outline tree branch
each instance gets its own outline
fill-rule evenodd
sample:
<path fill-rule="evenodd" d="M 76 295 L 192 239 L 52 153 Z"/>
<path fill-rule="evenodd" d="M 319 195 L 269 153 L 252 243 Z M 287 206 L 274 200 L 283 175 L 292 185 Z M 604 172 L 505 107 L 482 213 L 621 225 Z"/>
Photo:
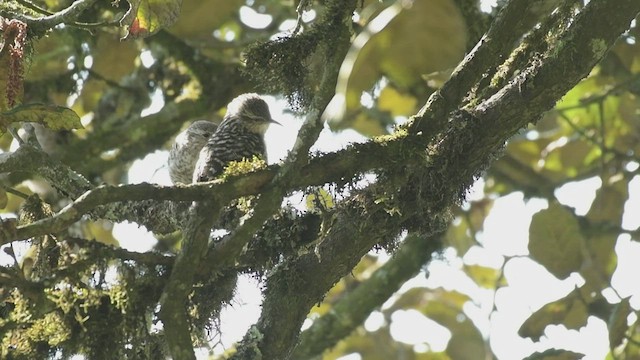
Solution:
<path fill-rule="evenodd" d="M 189 319 L 186 312 L 187 298 L 193 284 L 193 278 L 201 261 L 205 257 L 210 231 L 216 216 L 222 207 L 211 201 L 202 201 L 194 203 L 190 210 L 189 221 L 186 225 L 181 250 L 176 259 L 169 279 L 160 298 L 160 309 L 159 316 L 164 325 L 165 338 L 169 346 L 170 351 L 174 359 L 196 359 L 191 339 Z"/>
<path fill-rule="evenodd" d="M 431 95 L 426 104 L 419 112 L 417 116 L 409 125 L 410 133 L 427 132 L 438 134 L 445 127 L 449 112 L 455 109 L 475 84 L 486 74 L 487 70 L 504 60 L 523 34 L 530 29 L 532 24 L 537 20 L 540 14 L 535 14 L 532 9 L 532 2 L 527 0 L 510 0 L 500 12 L 488 31 L 474 48 L 456 68 L 448 81 L 437 91 Z"/>
<path fill-rule="evenodd" d="M 43 219 L 24 226 L 19 227 L 15 236 L 0 238 L 0 245 L 14 241 L 61 231 L 91 212 L 95 210 L 94 215 L 114 221 L 134 220 L 153 230 L 157 229 L 167 233 L 173 230 L 157 222 L 167 204 L 158 204 L 159 200 L 177 202 L 194 201 L 206 198 L 225 203 L 242 196 L 256 195 L 263 191 L 265 185 L 272 181 L 281 167 L 275 164 L 264 170 L 233 178 L 185 186 L 180 185 L 171 187 L 143 183 L 117 186 L 103 185 L 88 191 L 50 218 Z M 402 156 L 409 165 L 423 160 L 419 153 L 413 152 L 411 156 L 406 157 L 407 149 L 424 146 L 425 133 L 420 135 L 400 137 L 354 145 L 338 152 L 326 154 L 311 160 L 308 165 L 303 166 L 289 181 L 287 191 L 299 190 L 309 186 L 320 185 L 330 182 L 344 183 L 354 175 L 372 170 L 386 167 Z M 24 149 L 8 154 L 0 154 L 0 172 L 17 171 L 22 165 L 34 172 L 37 167 L 26 160 L 32 150 Z M 131 202 L 150 200 L 151 202 L 135 205 Z M 174 212 L 168 216 L 177 216 Z"/>
<path fill-rule="evenodd" d="M 21 171 L 40 174 L 53 186 L 63 193 L 75 198 L 93 187 L 88 180 L 59 161 L 52 158 L 41 150 L 37 149 L 30 145 L 25 144 L 21 146 L 13 153 L 4 153 L 0 154 L 0 173 L 7 173 Z"/>
<path fill-rule="evenodd" d="M 73 23 L 81 13 L 96 2 L 96 0 L 77 0 L 67 8 L 53 14 L 37 18 L 0 10 L 1 15 L 16 19 L 25 22 L 28 26 L 28 28 L 36 34 L 42 34 L 48 30 L 62 23 Z"/>
<path fill-rule="evenodd" d="M 433 252 L 438 250 L 441 246 L 440 234 L 426 237 L 415 233 L 408 235 L 391 259 L 373 273 L 371 277 L 345 296 L 332 306 L 331 311 L 314 321 L 313 325 L 301 334 L 299 343 L 291 357 L 295 359 L 311 359 L 320 355 L 325 350 L 332 347 L 340 340 L 346 337 L 358 326 L 362 323 L 373 310 L 379 307 L 408 280 L 417 274 L 423 265 L 431 259 Z"/>

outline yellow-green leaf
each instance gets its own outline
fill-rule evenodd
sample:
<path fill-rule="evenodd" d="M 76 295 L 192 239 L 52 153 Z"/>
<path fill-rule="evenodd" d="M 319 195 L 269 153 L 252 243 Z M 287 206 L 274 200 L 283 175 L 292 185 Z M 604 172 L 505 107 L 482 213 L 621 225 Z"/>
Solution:
<path fill-rule="evenodd" d="M 40 104 L 27 104 L 20 105 L 8 111 L 0 113 L 0 127 L 3 132 L 9 124 L 17 122 L 34 122 L 39 123 L 53 130 L 68 129 L 77 129 L 83 127 L 77 114 L 72 110 L 66 107 Z"/>
<path fill-rule="evenodd" d="M 586 325 L 589 314 L 587 306 L 580 296 L 579 290 L 575 290 L 565 297 L 556 301 L 547 304 L 530 316 L 519 329 L 518 334 L 522 337 L 527 337 L 531 338 L 535 341 L 539 340 L 547 326 L 553 324 L 563 324 L 569 329 L 578 329 Z"/>
<path fill-rule="evenodd" d="M 1 188 L 0 186 L 0 209 L 3 209 L 7 206 L 8 202 L 8 197 L 7 193 L 4 188 Z"/>
<path fill-rule="evenodd" d="M 381 92 L 378 101 L 378 108 L 383 111 L 388 111 L 393 116 L 408 116 L 414 113 L 418 103 L 415 97 L 402 93 L 393 87 L 391 86 L 386 86 Z"/>
<path fill-rule="evenodd" d="M 628 187 L 628 179 L 621 177 L 604 185 L 596 192 L 596 197 L 587 215 L 588 220 L 595 224 L 599 224 L 621 226 L 622 220 L 624 209 L 624 205 L 629 196 Z"/>
<path fill-rule="evenodd" d="M 590 231 L 586 241 L 587 249 L 591 258 L 590 266 L 581 270 L 581 275 L 598 290 L 609 286 L 610 279 L 617 266 L 617 255 L 615 251 L 618 235 L 615 233 L 604 231 L 605 232 Z M 628 180 L 622 177 L 615 179 L 611 179 L 606 183 L 597 191 L 595 200 L 586 216 L 590 224 L 597 228 L 608 228 L 621 226 L 624 208 L 625 203 L 629 196 L 628 189 Z"/>
<path fill-rule="evenodd" d="M 629 327 L 627 323 L 627 319 L 632 310 L 629 297 L 625 298 L 619 303 L 615 305 L 614 310 L 608 322 L 609 337 L 610 347 L 612 350 L 621 344 Z"/>
<path fill-rule="evenodd" d="M 157 32 L 162 28 L 167 27 L 173 24 L 179 16 L 182 0 L 129 0 L 130 5 L 130 9 L 120 23 L 128 26 L 128 32 L 125 39 L 133 39 L 147 37 Z"/>
<path fill-rule="evenodd" d="M 505 282 L 500 282 L 501 278 L 500 279 L 501 272 L 497 269 L 487 267 L 478 265 L 465 265 L 464 268 L 465 273 L 472 279 L 475 283 L 484 288 L 493 289 L 499 286 Z"/>
<path fill-rule="evenodd" d="M 479 331 L 472 321 L 463 313 L 462 308 L 464 303 L 465 295 L 452 291 L 448 291 L 441 289 L 434 289 L 424 301 L 426 304 L 421 310 L 425 315 L 451 331 L 452 336 L 447 346 L 446 353 L 453 359 L 466 359 L 483 358 L 487 350 L 486 345 Z"/>
<path fill-rule="evenodd" d="M 87 234 L 96 241 L 107 245 L 119 247 L 120 243 L 113 235 L 113 224 L 103 220 L 99 220 L 97 221 L 91 222 L 83 225 L 84 231 Z"/>
<path fill-rule="evenodd" d="M 365 124 L 357 117 L 362 107 L 360 100 L 363 92 L 367 92 L 384 76 L 400 90 L 423 85 L 422 75 L 453 68 L 463 58 L 467 41 L 467 32 L 463 17 L 454 1 L 448 0 L 434 0 L 430 1 L 395 2 L 367 24 L 367 30 L 360 33 L 352 45 L 337 85 L 338 93 L 345 98 L 338 112 L 343 112 L 346 116 L 338 116 L 329 121 L 332 128 L 340 129 L 350 127 L 364 134 L 371 136 L 379 135 L 376 125 L 384 130 L 387 124 L 381 124 L 375 119 L 366 119 L 370 123 L 379 123 L 374 125 Z"/>
<path fill-rule="evenodd" d="M 212 33 L 230 19 L 238 12 L 238 9 L 246 2 L 243 0 L 210 0 L 206 1 L 196 0 L 183 0 L 181 10 L 181 14 L 177 21 L 171 27 L 169 31 L 182 39 L 210 39 Z"/>
<path fill-rule="evenodd" d="M 460 256 L 464 255 L 472 246 L 478 244 L 475 240 L 470 234 L 470 230 L 467 222 L 458 218 L 450 225 L 445 234 L 445 243 L 454 248 Z"/>
<path fill-rule="evenodd" d="M 549 349 L 542 352 L 537 352 L 531 355 L 523 360 L 578 360 L 584 358 L 584 354 L 574 352 L 566 350 L 560 349 Z"/>
<path fill-rule="evenodd" d="M 543 266 L 555 276 L 562 280 L 568 277 L 571 273 L 580 269 L 583 259 L 582 250 L 584 239 L 580 231 L 578 222 L 572 212 L 558 203 L 553 201 L 547 209 L 539 212 L 533 216 L 529 231 L 529 242 L 528 247 L 532 258 Z"/>
<path fill-rule="evenodd" d="M 320 211 L 325 209 L 329 209 L 334 207 L 334 203 L 333 198 L 327 190 L 321 188 L 306 196 L 306 206 L 308 210 L 313 211 Z"/>

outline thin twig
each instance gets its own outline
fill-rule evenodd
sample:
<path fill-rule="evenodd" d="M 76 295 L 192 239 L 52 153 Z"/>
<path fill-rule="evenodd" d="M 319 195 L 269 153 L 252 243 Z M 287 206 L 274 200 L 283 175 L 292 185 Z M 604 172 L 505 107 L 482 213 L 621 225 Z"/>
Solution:
<path fill-rule="evenodd" d="M 77 0 L 67 8 L 52 14 L 40 17 L 33 17 L 6 11 L 1 12 L 15 19 L 25 22 L 32 31 L 39 32 L 43 32 L 56 26 L 63 23 L 72 23 L 84 11 L 98 0 Z"/>
<path fill-rule="evenodd" d="M 17 132 L 17 130 L 11 126 L 7 127 L 8 131 L 12 136 L 18 143 L 21 146 L 25 144 L 25 141 L 21 138 Z"/>
<path fill-rule="evenodd" d="M 598 139 L 594 136 L 587 133 L 584 128 L 581 127 L 576 124 L 567 116 L 563 110 L 559 110 L 561 111 L 556 111 L 560 118 L 562 120 L 568 125 L 582 138 L 596 146 L 600 148 L 603 153 L 610 153 L 614 155 L 618 158 L 627 160 L 636 161 L 640 160 L 636 157 L 628 154 L 618 150 L 614 148 L 609 147 L 604 144 L 603 139 Z"/>
<path fill-rule="evenodd" d="M 75 21 L 71 22 L 67 22 L 66 25 L 73 27 L 89 29 L 98 28 L 109 26 L 120 26 L 120 19 L 117 20 L 107 21 L 93 23 L 77 22 Z M 35 4 L 30 1 L 26 0 L 14 0 L 21 5 L 27 8 L 39 13 L 48 16 L 52 16 L 56 14 Z M 124 17 L 122 15 L 120 18 Z"/>
<path fill-rule="evenodd" d="M 49 16 L 55 14 L 35 4 L 30 1 L 24 0 L 15 0 L 16 2 L 25 7 L 41 14 Z"/>
<path fill-rule="evenodd" d="M 294 35 L 298 33 L 302 27 L 303 19 L 302 19 L 304 11 L 308 5 L 309 0 L 300 0 L 300 1 L 296 9 L 297 14 L 297 18 L 296 25 L 292 33 Z"/>
<path fill-rule="evenodd" d="M 30 196 L 29 195 L 19 191 L 10 187 L 4 186 L 5 185 L 0 185 L 4 191 L 13 195 L 17 196 L 21 198 L 26 199 Z"/>
<path fill-rule="evenodd" d="M 85 29 L 92 29 L 105 27 L 110 26 L 120 26 L 120 20 L 111 20 L 113 21 L 108 21 L 92 23 L 77 22 L 73 22 L 67 23 L 68 26 L 73 27 Z"/>
<path fill-rule="evenodd" d="M 613 86 L 601 93 L 590 96 L 579 100 L 579 104 L 556 108 L 555 110 L 560 112 L 570 110 L 586 108 L 587 106 L 592 104 L 601 102 L 608 97 L 618 95 L 624 91 L 628 91 L 630 87 L 636 85 L 640 80 L 640 74 L 636 74 L 631 76 L 627 79 Z"/>

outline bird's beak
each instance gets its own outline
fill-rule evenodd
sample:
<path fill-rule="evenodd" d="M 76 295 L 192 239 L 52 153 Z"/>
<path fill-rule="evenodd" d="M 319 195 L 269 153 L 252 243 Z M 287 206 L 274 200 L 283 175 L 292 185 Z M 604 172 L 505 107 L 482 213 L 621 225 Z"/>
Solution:
<path fill-rule="evenodd" d="M 283 126 L 278 122 L 276 121 L 271 118 L 269 118 L 268 121 L 269 123 L 276 124 L 280 126 Z"/>

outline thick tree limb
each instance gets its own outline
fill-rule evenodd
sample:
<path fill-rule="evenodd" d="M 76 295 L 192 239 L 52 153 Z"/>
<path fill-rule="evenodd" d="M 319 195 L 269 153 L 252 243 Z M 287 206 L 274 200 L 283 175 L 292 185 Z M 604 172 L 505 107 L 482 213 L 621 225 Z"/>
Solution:
<path fill-rule="evenodd" d="M 163 321 L 165 336 L 171 353 L 174 359 L 180 360 L 185 359 L 196 359 L 191 339 L 190 325 L 186 310 L 187 297 L 192 288 L 194 275 L 206 253 L 210 230 L 221 207 L 210 201 L 194 202 L 190 210 L 189 222 L 185 225 L 183 244 L 174 264 L 170 277 L 164 289 L 160 299 L 160 308 L 159 317 Z"/>
<path fill-rule="evenodd" d="M 421 131 L 437 134 L 446 126 L 448 114 L 456 108 L 471 89 L 487 72 L 490 68 L 496 66 L 505 60 L 517 42 L 531 27 L 541 14 L 536 14 L 532 9 L 534 4 L 528 0 L 510 0 L 500 12 L 488 31 L 459 65 L 443 87 L 431 95 L 425 106 L 421 109 L 417 116 L 409 126 L 409 132 L 416 133 Z"/>
<path fill-rule="evenodd" d="M 105 218 L 116 221 L 130 220 L 136 213 L 149 211 L 148 202 L 139 207 L 133 206 L 123 212 L 125 206 L 117 203 L 150 200 L 156 202 L 165 200 L 174 202 L 195 201 L 204 198 L 224 203 L 242 196 L 256 195 L 264 190 L 264 186 L 271 182 L 279 171 L 280 166 L 274 165 L 266 169 L 238 177 L 185 186 L 181 185 L 170 187 L 144 183 L 140 184 L 113 186 L 103 185 L 87 192 L 53 216 L 18 228 L 17 238 L 0 239 L 0 244 L 55 232 L 61 231 L 102 205 L 113 204 L 96 212 L 100 214 L 107 214 Z M 400 137 L 388 140 L 354 145 L 344 150 L 323 155 L 311 160 L 308 165 L 302 167 L 289 181 L 287 191 L 293 191 L 316 185 L 322 185 L 329 182 L 344 182 L 357 174 L 387 166 L 413 146 L 419 146 L 426 135 Z M 7 169 L 19 163 L 12 154 L 7 154 Z M 419 161 L 421 157 L 404 158 L 409 164 Z M 141 223 L 154 230 L 152 219 Z M 4 171 L 2 167 L 2 158 L 0 155 L 0 171 Z"/>
<path fill-rule="evenodd" d="M 330 311 L 315 321 L 310 328 L 301 333 L 300 342 L 291 357 L 295 359 L 310 359 L 320 355 L 325 350 L 332 347 L 340 340 L 346 337 L 357 327 L 362 324 L 373 310 L 379 307 L 408 280 L 417 274 L 424 265 L 430 260 L 433 252 L 441 248 L 440 235 L 426 237 L 415 233 L 408 235 L 391 259 L 376 271 L 364 282 L 333 305 Z"/>
<path fill-rule="evenodd" d="M 59 161 L 53 159 L 44 152 L 29 145 L 22 145 L 14 153 L 4 153 L 0 154 L 0 173 L 7 173 L 20 171 L 40 174 L 53 186 L 62 192 L 74 198 L 78 196 L 92 188 L 91 183 L 83 177 Z"/>

